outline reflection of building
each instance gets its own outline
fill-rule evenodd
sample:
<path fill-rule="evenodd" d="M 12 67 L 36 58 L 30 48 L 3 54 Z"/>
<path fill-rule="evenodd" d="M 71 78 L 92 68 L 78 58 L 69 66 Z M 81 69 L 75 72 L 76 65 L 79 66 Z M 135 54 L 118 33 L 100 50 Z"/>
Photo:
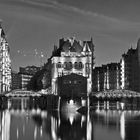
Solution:
<path fill-rule="evenodd" d="M 79 115 L 77 112 L 73 113 L 74 112 L 69 112 L 69 114 L 66 114 L 64 111 L 62 114 L 61 112 L 60 119 L 60 124 L 58 128 L 58 137 L 59 137 L 63 140 L 81 140 L 83 139 L 88 140 L 92 140 L 90 130 L 90 128 L 87 133 L 87 129 L 89 128 L 87 125 L 87 117 L 83 115 Z M 65 134 L 64 132 L 65 129 Z"/>
<path fill-rule="evenodd" d="M 120 64 L 118 63 L 109 63 L 111 64 L 103 65 L 100 67 L 95 67 L 95 69 L 93 71 L 93 91 L 103 91 L 108 90 L 119 89 L 120 87 Z"/>
<path fill-rule="evenodd" d="M 85 41 L 81 42 L 74 39 L 76 38 L 70 38 L 66 39 L 60 39 L 59 48 L 55 47 L 53 53 L 53 55 L 51 59 L 52 63 L 52 92 L 55 94 L 57 94 L 57 78 L 65 75 L 69 75 L 72 73 L 76 73 L 74 74 L 80 75 L 87 78 L 87 92 L 90 93 L 92 89 L 92 76 L 93 58 L 94 58 L 93 56 L 94 46 L 91 38 L 91 41 Z"/>
<path fill-rule="evenodd" d="M 40 70 L 40 68 L 35 66 L 28 66 L 26 67 L 20 67 L 19 71 L 20 79 L 21 80 L 20 83 L 21 85 L 19 86 L 23 89 L 26 89 L 27 87 L 27 85 L 35 73 L 39 70 Z"/>
<path fill-rule="evenodd" d="M 139 130 L 140 128 L 140 118 L 139 120 L 140 111 L 132 110 L 131 111 L 129 110 L 122 111 L 118 110 L 96 110 L 96 115 L 92 117 L 92 121 L 94 121 L 94 124 L 93 124 L 96 128 L 96 125 L 100 125 L 105 126 L 107 127 L 102 127 L 100 130 L 100 134 L 101 134 L 103 130 L 104 133 L 104 129 L 109 129 L 108 133 L 109 131 L 109 134 L 108 134 L 111 138 L 113 134 L 113 138 L 114 137 L 114 133 L 111 133 L 110 131 L 115 131 L 120 133 L 120 136 L 122 140 L 139 140 L 140 136 Z M 107 136 L 107 132 L 106 130 L 106 134 Z M 116 136 L 117 137 L 118 133 Z M 101 138 L 96 138 L 99 139 Z M 106 139 L 105 137 L 104 139 Z"/>
<path fill-rule="evenodd" d="M 1 129 L 0 134 L 0 139 L 3 140 L 10 140 L 10 132 L 11 120 L 11 116 L 9 112 L 7 111 L 5 111 L 0 114 L 2 114 L 0 120 L 1 118 L 1 124 L 0 125 Z"/>
<path fill-rule="evenodd" d="M 0 27 L 0 93 L 8 91 L 10 91 L 11 85 L 11 65 L 9 45 L 8 44 L 5 37 L 5 34 L 1 26 Z"/>
<path fill-rule="evenodd" d="M 82 115 L 76 111 L 62 112 L 64 111 L 58 112 L 57 111 L 49 112 L 40 108 L 36 108 L 39 104 L 35 103 L 35 100 L 31 100 L 26 98 L 23 99 L 15 98 L 11 100 L 8 100 L 9 108 L 2 112 L 2 114 L 0 111 L 0 127 L 1 125 L 0 134 L 0 140 L 16 140 L 25 139 L 44 140 L 42 139 L 57 140 L 59 139 L 64 140 L 72 140 L 70 139 L 76 140 L 80 140 L 84 139 L 87 140 L 91 140 L 93 139 L 91 133 L 92 135 L 93 131 L 90 120 L 89 119 L 88 120 L 86 115 Z"/>

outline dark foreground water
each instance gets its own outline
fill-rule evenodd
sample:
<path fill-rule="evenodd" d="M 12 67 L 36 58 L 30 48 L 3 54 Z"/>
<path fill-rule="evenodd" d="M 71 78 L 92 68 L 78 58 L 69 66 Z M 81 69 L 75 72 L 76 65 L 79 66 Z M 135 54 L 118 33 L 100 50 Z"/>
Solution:
<path fill-rule="evenodd" d="M 32 103 L 27 99 L 16 99 L 8 101 L 5 109 L 0 109 L 0 140 L 140 140 L 140 111 L 135 108 L 126 110 L 116 109 L 107 109 L 97 107 L 96 110 L 90 112 L 90 114 L 82 115 L 74 110 L 75 109 L 70 110 L 66 110 L 61 112 L 55 111 L 48 111 Z M 111 103 L 110 107 L 113 105 Z"/>

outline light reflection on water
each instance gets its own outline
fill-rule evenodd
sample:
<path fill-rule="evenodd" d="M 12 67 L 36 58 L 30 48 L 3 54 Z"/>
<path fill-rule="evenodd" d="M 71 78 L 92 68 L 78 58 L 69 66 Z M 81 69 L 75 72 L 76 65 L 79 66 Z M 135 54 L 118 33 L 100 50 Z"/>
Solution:
<path fill-rule="evenodd" d="M 139 130 L 140 130 L 140 110 L 123 110 L 115 109 L 113 110 L 99 109 L 99 106 L 97 106 L 96 110 L 90 112 L 90 114 L 83 115 L 77 112 L 73 111 L 64 111 L 60 112 L 56 111 L 48 111 L 45 109 L 43 109 L 38 105 L 30 102 L 29 99 L 18 99 L 14 100 L 10 100 L 7 104 L 6 108 L 0 111 L 0 140 L 46 140 L 102 140 L 138 140 L 140 136 Z"/>

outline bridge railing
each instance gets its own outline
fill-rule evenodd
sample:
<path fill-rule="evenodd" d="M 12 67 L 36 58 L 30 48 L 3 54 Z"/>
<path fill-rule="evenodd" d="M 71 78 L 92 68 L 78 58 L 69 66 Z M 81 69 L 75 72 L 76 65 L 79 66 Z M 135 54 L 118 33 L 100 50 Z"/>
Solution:
<path fill-rule="evenodd" d="M 15 97 L 20 97 L 33 96 L 40 96 L 42 95 L 36 92 L 30 91 L 25 91 L 23 90 L 19 91 L 21 90 L 16 91 L 18 90 L 10 92 L 6 94 L 5 95 L 5 96 L 10 97 L 10 96 Z"/>
<path fill-rule="evenodd" d="M 115 91 L 110 90 L 112 91 L 107 91 L 99 92 L 94 95 L 95 97 L 100 98 L 100 97 L 103 98 L 121 98 L 121 97 L 125 98 L 129 97 L 127 98 L 136 97 L 140 97 L 140 93 L 132 91 L 126 90 L 113 90 Z"/>

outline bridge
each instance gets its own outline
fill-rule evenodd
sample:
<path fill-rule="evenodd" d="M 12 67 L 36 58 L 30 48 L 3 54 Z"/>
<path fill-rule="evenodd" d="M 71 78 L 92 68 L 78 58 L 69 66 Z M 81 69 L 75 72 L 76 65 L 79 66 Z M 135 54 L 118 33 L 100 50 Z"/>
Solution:
<path fill-rule="evenodd" d="M 140 97 L 140 93 L 134 91 L 126 90 L 108 90 L 106 91 L 98 92 L 93 95 L 94 96 L 97 98 L 103 98 L 101 99 L 108 98 L 106 99 L 115 98 L 139 98 Z"/>
<path fill-rule="evenodd" d="M 7 97 L 33 97 L 37 96 L 37 97 L 41 96 L 41 94 L 33 91 L 23 90 L 17 89 L 19 90 L 14 90 L 4 95 Z"/>

